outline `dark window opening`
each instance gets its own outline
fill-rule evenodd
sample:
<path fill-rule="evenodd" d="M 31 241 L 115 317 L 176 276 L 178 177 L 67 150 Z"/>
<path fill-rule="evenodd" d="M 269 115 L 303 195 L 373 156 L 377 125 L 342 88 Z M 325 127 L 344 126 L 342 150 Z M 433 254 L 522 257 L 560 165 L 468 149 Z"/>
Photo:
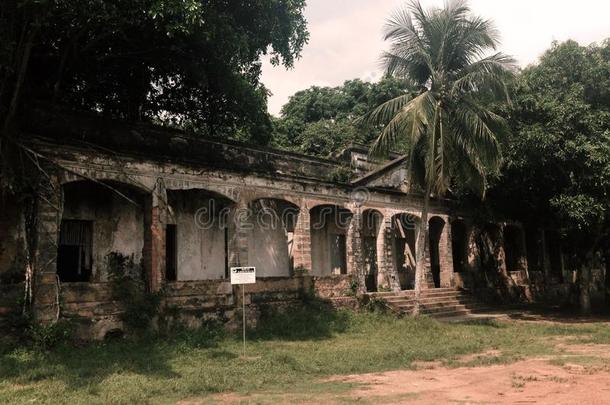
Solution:
<path fill-rule="evenodd" d="M 545 236 L 549 261 L 550 274 L 560 282 L 563 282 L 563 268 L 562 255 L 561 240 L 559 234 L 551 231 L 547 231 Z"/>
<path fill-rule="evenodd" d="M 514 272 L 522 270 L 521 262 L 524 256 L 521 229 L 515 227 L 507 226 L 504 231 L 504 243 L 506 266 L 508 272 Z"/>
<path fill-rule="evenodd" d="M 166 227 L 166 270 L 165 274 L 166 278 L 166 281 L 177 281 L 177 226 L 173 224 L 167 224 Z"/>
<path fill-rule="evenodd" d="M 452 249 L 454 272 L 460 273 L 466 270 L 468 262 L 468 246 L 466 226 L 462 221 L 458 220 L 451 223 L 452 243 Z"/>
<path fill-rule="evenodd" d="M 543 271 L 543 258 L 542 254 L 543 250 L 542 245 L 541 232 L 534 228 L 526 228 L 526 245 L 527 257 L 528 271 Z"/>
<path fill-rule="evenodd" d="M 63 220 L 61 224 L 57 260 L 57 273 L 61 282 L 87 282 L 91 280 L 92 270 L 92 245 L 93 225 L 91 221 L 73 220 Z"/>
<path fill-rule="evenodd" d="M 444 224 L 443 220 L 437 217 L 434 217 L 429 220 L 429 253 L 432 276 L 435 288 L 440 288 L 440 274 L 441 270 L 440 257 L 440 252 L 439 248 L 441 235 L 443 230 Z"/>

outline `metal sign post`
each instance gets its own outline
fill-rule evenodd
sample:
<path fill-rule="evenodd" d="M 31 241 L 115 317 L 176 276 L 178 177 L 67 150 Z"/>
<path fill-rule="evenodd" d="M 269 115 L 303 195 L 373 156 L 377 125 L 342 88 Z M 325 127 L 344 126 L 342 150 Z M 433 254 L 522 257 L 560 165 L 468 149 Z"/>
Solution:
<path fill-rule="evenodd" d="M 256 271 L 255 267 L 231 267 L 231 285 L 242 285 L 242 317 L 243 339 L 243 357 L 245 357 L 246 351 L 246 323 L 245 300 L 245 284 L 254 284 L 256 281 Z"/>

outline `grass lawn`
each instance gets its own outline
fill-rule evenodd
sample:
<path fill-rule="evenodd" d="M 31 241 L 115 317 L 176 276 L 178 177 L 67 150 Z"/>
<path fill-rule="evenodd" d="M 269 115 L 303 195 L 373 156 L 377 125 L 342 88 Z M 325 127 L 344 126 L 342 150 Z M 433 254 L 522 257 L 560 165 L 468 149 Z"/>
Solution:
<path fill-rule="evenodd" d="M 412 368 L 414 362 L 439 360 L 448 366 L 456 365 L 460 356 L 495 349 L 500 355 L 489 357 L 473 357 L 468 365 L 509 362 L 530 356 L 556 353 L 552 337 L 566 336 L 578 342 L 610 343 L 610 331 L 606 324 L 574 324 L 493 322 L 474 324 L 445 324 L 426 318 L 397 318 L 380 314 L 355 314 L 347 311 L 331 312 L 314 307 L 282 315 L 276 315 L 263 321 L 256 330 L 249 331 L 246 359 L 241 358 L 240 333 L 224 334 L 204 329 L 199 331 L 178 333 L 170 338 L 154 338 L 112 341 L 81 346 L 66 344 L 47 352 L 25 349 L 5 349 L 0 356 L 0 403 L 51 403 L 90 404 L 105 403 L 169 403 L 192 398 L 204 399 L 212 394 L 224 392 L 247 393 L 266 392 L 271 402 L 280 402 L 285 392 L 306 397 L 312 395 L 338 395 L 352 388 L 349 384 L 323 380 L 326 376 Z"/>

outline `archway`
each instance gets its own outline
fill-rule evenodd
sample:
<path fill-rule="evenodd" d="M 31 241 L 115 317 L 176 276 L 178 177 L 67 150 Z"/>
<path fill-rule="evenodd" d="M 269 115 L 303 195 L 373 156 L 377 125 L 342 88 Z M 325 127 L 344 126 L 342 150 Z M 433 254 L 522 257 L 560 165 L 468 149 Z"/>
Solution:
<path fill-rule="evenodd" d="M 393 265 L 398 275 L 400 284 L 402 290 L 414 289 L 415 280 L 416 260 L 416 243 L 420 222 L 419 218 L 413 215 L 405 213 L 393 215 L 391 222 L 393 258 Z"/>
<path fill-rule="evenodd" d="M 435 216 L 429 219 L 429 252 L 430 266 L 433 284 L 435 288 L 440 288 L 441 284 L 440 277 L 441 269 L 439 245 L 445 222 L 442 218 Z"/>
<path fill-rule="evenodd" d="M 257 267 L 257 275 L 263 277 L 286 277 L 292 275 L 294 270 L 294 259 L 293 255 L 294 241 L 294 232 L 299 212 L 299 207 L 287 201 L 278 199 L 256 199 L 249 204 L 250 211 L 250 231 L 248 240 L 249 252 L 249 264 Z"/>
<path fill-rule="evenodd" d="M 167 190 L 168 206 L 168 222 L 166 226 L 166 281 L 186 281 L 228 278 L 228 248 L 229 232 L 228 223 L 230 210 L 233 205 L 233 201 L 226 197 L 217 193 L 203 189 L 187 189 L 183 190 Z"/>
<path fill-rule="evenodd" d="M 545 248 L 546 252 L 545 259 L 548 258 L 548 264 L 546 265 L 550 273 L 550 276 L 558 282 L 563 283 L 563 258 L 560 234 L 556 231 L 550 230 L 545 230 L 544 234 L 545 236 Z"/>
<path fill-rule="evenodd" d="M 142 261 L 145 236 L 145 218 L 144 209 L 147 195 L 145 191 L 131 185 L 115 182 L 97 182 L 84 180 L 67 183 L 62 186 L 64 200 L 58 245 L 57 262 L 57 274 L 62 282 L 99 282 L 108 280 L 108 259 L 110 254 L 122 256 L 130 268 L 135 271 Z"/>
<path fill-rule="evenodd" d="M 334 205 L 322 205 L 314 207 L 310 210 L 311 244 L 312 271 L 314 275 L 320 276 L 342 274 L 347 274 L 347 246 L 346 237 L 348 228 L 352 218 L 352 214 L 350 210 Z"/>
<path fill-rule="evenodd" d="M 520 227 L 512 225 L 506 225 L 504 228 L 504 246 L 506 262 L 506 267 L 508 272 L 520 272 L 525 270 L 525 250 L 523 233 Z"/>

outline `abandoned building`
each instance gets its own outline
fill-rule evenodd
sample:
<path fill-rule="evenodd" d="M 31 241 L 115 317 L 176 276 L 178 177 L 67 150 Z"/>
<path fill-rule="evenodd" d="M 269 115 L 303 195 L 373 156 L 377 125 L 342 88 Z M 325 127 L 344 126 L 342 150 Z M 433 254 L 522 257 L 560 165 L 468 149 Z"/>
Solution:
<path fill-rule="evenodd" d="M 491 286 L 485 282 L 483 266 L 491 262 L 525 300 L 536 299 L 535 295 L 560 290 L 573 281 L 564 264 L 557 235 L 511 222 L 474 224 L 468 213 L 457 211 L 450 200 L 432 200 L 429 218 L 421 219 L 422 196 L 404 191 L 405 162 L 399 155 L 382 164 L 368 161 L 366 148 L 353 147 L 333 161 L 231 142 L 197 138 L 179 131 L 144 125 L 127 125 L 98 118 L 40 112 L 28 129 L 34 140 L 30 145 L 48 174 L 52 190 L 37 204 L 34 311 L 40 321 L 68 318 L 79 320 L 83 334 L 97 339 L 120 327 L 121 306 L 112 299 L 109 283 L 109 256 L 118 254 L 142 272 L 148 291 L 159 292 L 164 306 L 176 308 L 181 319 L 192 326 L 212 317 L 230 321 L 241 302 L 240 290 L 229 283 L 229 269 L 233 266 L 256 266 L 258 283 L 246 286 L 246 301 L 255 317 L 265 305 L 288 306 L 310 293 L 338 305 L 354 305 L 354 294 L 384 291 L 387 297 L 408 296 L 414 285 L 416 241 L 422 220 L 428 221 L 429 231 L 426 240 L 426 289 L 430 297 L 454 299 L 460 288 L 475 293 Z M 24 234 L 23 207 L 16 201 L 4 200 L 0 212 L 0 274 L 3 312 L 9 312 L 23 294 Z M 432 299 L 428 313 L 448 316 L 467 309 L 468 305 L 457 300 L 454 306 L 438 305 Z M 341 182 L 330 179 L 346 165 L 356 172 L 352 179 Z M 484 232 L 487 237 L 477 243 L 477 236 Z"/>

